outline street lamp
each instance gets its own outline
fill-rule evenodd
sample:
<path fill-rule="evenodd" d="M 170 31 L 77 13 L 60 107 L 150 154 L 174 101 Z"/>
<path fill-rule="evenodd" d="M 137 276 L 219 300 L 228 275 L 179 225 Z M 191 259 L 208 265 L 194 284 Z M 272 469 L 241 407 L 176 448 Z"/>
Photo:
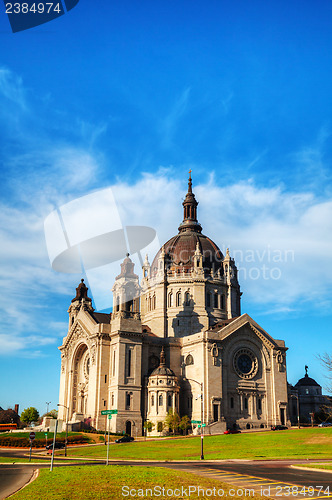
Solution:
<path fill-rule="evenodd" d="M 67 455 L 67 447 L 68 429 L 68 423 L 69 411 L 69 407 L 66 406 L 62 404 L 57 404 L 58 407 L 61 406 L 67 409 L 66 422 L 66 426 L 65 443 L 65 458 Z"/>
<path fill-rule="evenodd" d="M 51 402 L 50 400 L 50 402 L 46 402 L 47 408 L 47 415 L 49 411 L 49 406 Z"/>
<path fill-rule="evenodd" d="M 298 428 L 300 428 L 300 421 L 299 404 L 299 399 L 298 395 L 292 394 L 291 393 L 291 398 L 296 398 L 297 402 L 297 416 Z"/>
<path fill-rule="evenodd" d="M 184 380 L 191 381 L 196 383 L 200 386 L 201 390 L 200 399 L 201 397 L 201 454 L 200 459 L 203 460 L 204 460 L 204 444 L 203 446 L 204 432 L 203 422 L 204 416 L 204 397 L 203 382 L 199 382 L 193 379 L 188 378 L 184 378 Z"/>

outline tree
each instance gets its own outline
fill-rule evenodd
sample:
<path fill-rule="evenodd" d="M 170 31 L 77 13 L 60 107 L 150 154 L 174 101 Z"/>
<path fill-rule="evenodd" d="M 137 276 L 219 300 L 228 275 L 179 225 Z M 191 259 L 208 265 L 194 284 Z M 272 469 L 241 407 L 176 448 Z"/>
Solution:
<path fill-rule="evenodd" d="M 19 424 L 20 420 L 19 415 L 12 409 L 8 409 L 6 410 L 0 410 L 0 423 L 3 424 L 14 423 Z"/>
<path fill-rule="evenodd" d="M 163 431 L 164 427 L 164 423 L 162 421 L 158 421 L 157 424 L 157 432 L 161 433 Z"/>
<path fill-rule="evenodd" d="M 34 407 L 30 407 L 22 411 L 21 416 L 21 418 L 20 416 L 22 422 L 29 424 L 32 422 L 37 422 L 38 418 L 39 418 L 39 414 L 38 410 Z"/>
<path fill-rule="evenodd" d="M 147 420 L 147 421 L 144 422 L 144 428 L 145 428 L 147 432 L 151 432 L 155 425 L 153 422 Z"/>
<path fill-rule="evenodd" d="M 325 354 L 318 356 L 320 361 L 323 366 L 328 372 L 327 378 L 329 379 L 330 383 L 327 389 L 330 394 L 332 393 L 332 356 L 327 353 L 323 353 Z M 320 416 L 317 418 L 315 414 L 315 419 L 325 419 L 321 420 L 326 422 L 332 420 L 332 404 L 331 397 L 326 396 L 326 404 L 323 404 L 320 409 Z"/>
<path fill-rule="evenodd" d="M 165 424 L 175 435 L 176 430 L 178 430 L 180 422 L 180 418 L 177 412 L 172 410 L 169 410 L 165 420 Z"/>
<path fill-rule="evenodd" d="M 191 427 L 191 423 L 189 417 L 186 415 L 184 415 L 181 419 L 180 424 L 179 422 L 179 427 L 183 432 L 186 436 L 187 432 L 187 429 Z"/>

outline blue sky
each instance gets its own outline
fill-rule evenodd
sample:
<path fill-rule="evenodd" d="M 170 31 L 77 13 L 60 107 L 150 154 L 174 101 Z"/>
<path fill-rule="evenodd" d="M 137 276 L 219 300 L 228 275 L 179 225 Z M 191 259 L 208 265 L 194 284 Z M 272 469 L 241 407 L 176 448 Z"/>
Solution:
<path fill-rule="evenodd" d="M 139 224 L 154 227 L 161 243 L 176 233 L 182 217 L 181 202 L 186 190 L 187 171 L 192 168 L 202 228 L 224 251 L 229 246 L 240 269 L 243 308 L 274 337 L 285 339 L 288 350 L 288 379 L 293 384 L 304 374 L 304 365 L 309 364 L 309 374 L 326 386 L 325 374 L 316 355 L 331 351 L 332 217 L 331 167 L 332 7 L 331 2 L 238 1 L 142 1 L 110 2 L 81 0 L 74 9 L 62 17 L 39 27 L 12 35 L 6 14 L 0 12 L 0 185 L 1 275 L 0 360 L 4 380 L 0 394 L 0 407 L 36 405 L 42 414 L 49 400 L 54 408 L 58 399 L 60 354 L 57 348 L 66 332 L 68 306 L 82 274 L 55 273 L 50 266 L 43 228 L 45 218 L 54 210 L 80 197 L 97 194 L 103 189 L 111 188 L 123 224 Z M 102 269 L 86 277 L 95 298 L 111 291 L 113 272 Z M 95 206 L 83 223 L 92 228 L 94 217 L 103 218 Z"/>

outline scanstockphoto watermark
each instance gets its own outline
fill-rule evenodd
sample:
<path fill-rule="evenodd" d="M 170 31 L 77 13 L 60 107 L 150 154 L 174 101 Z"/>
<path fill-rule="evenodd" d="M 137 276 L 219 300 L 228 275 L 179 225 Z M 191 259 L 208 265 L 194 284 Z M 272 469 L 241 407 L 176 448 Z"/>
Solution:
<path fill-rule="evenodd" d="M 224 497 L 241 498 L 247 498 L 254 497 L 255 493 L 254 489 L 240 488 L 232 488 L 227 491 L 217 487 L 205 488 L 193 485 L 185 487 L 184 486 L 173 488 L 157 485 L 152 488 L 134 488 L 125 484 L 122 488 L 122 496 L 129 498 L 154 498 L 156 497 L 169 499 L 184 498 L 220 498 Z"/>

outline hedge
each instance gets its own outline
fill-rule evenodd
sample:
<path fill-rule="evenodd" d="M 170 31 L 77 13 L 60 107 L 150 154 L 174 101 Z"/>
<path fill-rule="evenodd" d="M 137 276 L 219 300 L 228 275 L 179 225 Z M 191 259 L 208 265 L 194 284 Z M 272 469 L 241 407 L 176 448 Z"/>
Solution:
<path fill-rule="evenodd" d="M 30 441 L 28 437 L 0 436 L 0 446 L 11 447 L 23 447 L 25 448 L 30 447 Z M 73 436 L 68 436 L 67 443 L 70 444 L 82 444 L 90 442 L 89 436 L 77 435 Z M 44 448 L 46 444 L 46 439 L 35 439 L 33 442 L 33 448 Z M 66 439 L 60 438 L 55 441 L 64 443 Z M 49 439 L 47 444 L 51 444 L 53 440 Z"/>

